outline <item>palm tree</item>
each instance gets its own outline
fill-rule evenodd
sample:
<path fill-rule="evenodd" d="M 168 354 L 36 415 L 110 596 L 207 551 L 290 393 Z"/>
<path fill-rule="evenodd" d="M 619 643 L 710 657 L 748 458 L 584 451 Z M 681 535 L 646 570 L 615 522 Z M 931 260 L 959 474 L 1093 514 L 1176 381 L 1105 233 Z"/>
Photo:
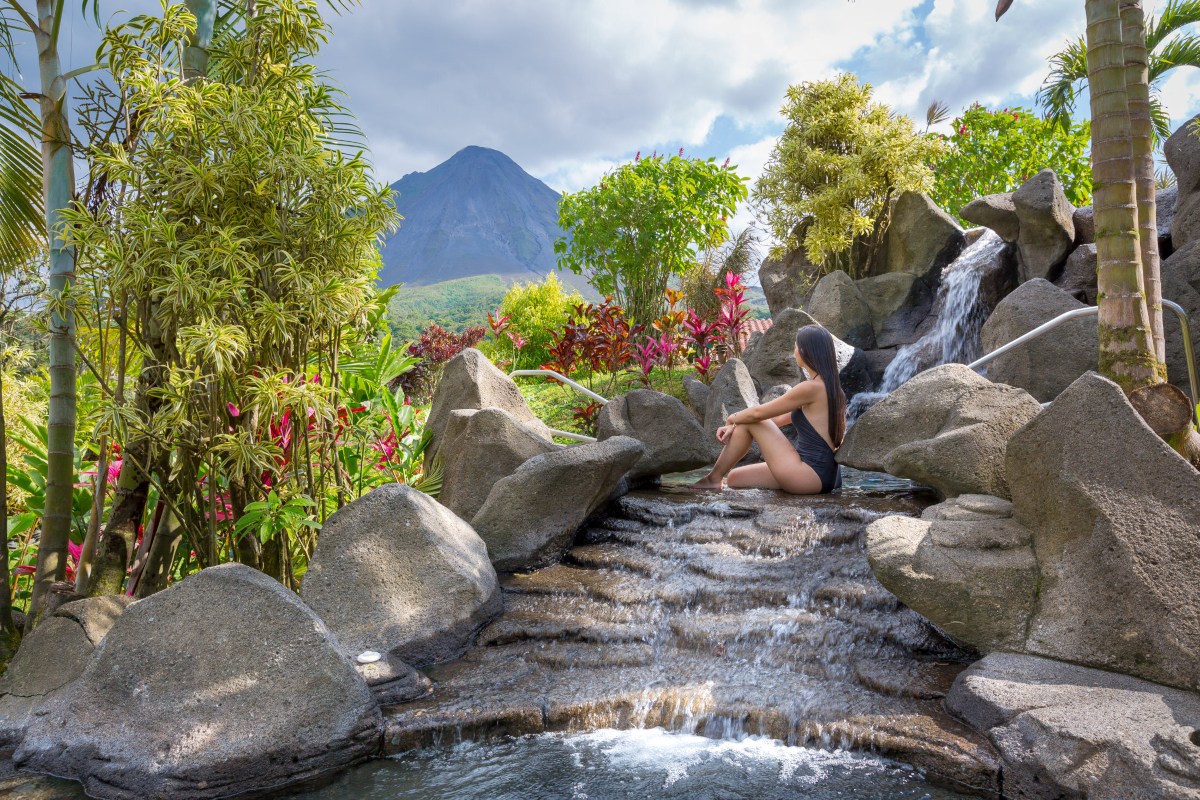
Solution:
<path fill-rule="evenodd" d="M 1154 90 L 1171 70 L 1181 66 L 1200 67 L 1200 35 L 1181 30 L 1200 21 L 1200 0 L 1170 0 L 1159 17 L 1150 16 L 1144 25 L 1149 87 Z M 1051 70 L 1038 93 L 1037 100 L 1046 112 L 1046 117 L 1066 129 L 1070 126 L 1077 100 L 1086 88 L 1088 79 L 1087 42 L 1081 35 L 1050 59 Z M 1156 142 L 1170 136 L 1170 118 L 1152 90 L 1150 101 Z"/>
<path fill-rule="evenodd" d="M 1087 40 L 1077 49 L 1086 65 L 1091 111 L 1092 154 L 1099 296 L 1100 372 L 1119 384 L 1127 394 L 1139 388 L 1159 383 L 1165 372 L 1154 345 L 1150 309 L 1146 300 L 1146 284 L 1157 281 L 1157 250 L 1144 261 L 1145 250 L 1140 229 L 1142 220 L 1154 223 L 1153 164 L 1149 161 L 1149 182 L 1143 180 L 1149 148 L 1149 80 L 1153 71 L 1147 69 L 1145 55 L 1151 28 L 1159 41 L 1180 25 L 1181 13 L 1200 3 L 1172 1 L 1168 5 L 1166 20 L 1141 26 L 1141 0 L 1086 0 Z M 996 15 L 998 20 L 1011 6 L 1013 0 L 999 0 Z M 1135 12 L 1122 17 L 1122 6 L 1136 6 Z M 1147 235 L 1156 235 L 1152 226 Z M 1144 266 L 1153 274 L 1146 276 Z"/>

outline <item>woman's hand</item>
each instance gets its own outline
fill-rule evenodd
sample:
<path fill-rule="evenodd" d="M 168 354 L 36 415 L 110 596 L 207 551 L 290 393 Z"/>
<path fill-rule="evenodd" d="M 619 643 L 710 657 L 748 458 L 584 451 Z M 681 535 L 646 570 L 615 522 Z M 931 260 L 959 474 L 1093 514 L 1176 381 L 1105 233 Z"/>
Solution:
<path fill-rule="evenodd" d="M 718 429 L 716 433 L 716 437 L 719 442 L 723 444 L 726 444 L 731 436 L 736 426 L 735 424 L 729 424 Z"/>

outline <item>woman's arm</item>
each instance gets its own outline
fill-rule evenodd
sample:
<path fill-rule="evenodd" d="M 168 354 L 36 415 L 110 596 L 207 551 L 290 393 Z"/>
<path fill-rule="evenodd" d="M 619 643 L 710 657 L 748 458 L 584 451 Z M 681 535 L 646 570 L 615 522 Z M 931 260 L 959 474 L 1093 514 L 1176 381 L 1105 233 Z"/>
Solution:
<path fill-rule="evenodd" d="M 816 393 L 823 390 L 812 382 L 807 381 L 799 384 L 791 389 L 781 397 L 768 403 L 745 409 L 729 416 L 727 420 L 729 424 L 745 424 L 764 421 L 769 419 L 775 421 L 779 424 L 778 419 L 789 415 L 793 411 L 802 406 L 812 402 L 816 399 Z"/>

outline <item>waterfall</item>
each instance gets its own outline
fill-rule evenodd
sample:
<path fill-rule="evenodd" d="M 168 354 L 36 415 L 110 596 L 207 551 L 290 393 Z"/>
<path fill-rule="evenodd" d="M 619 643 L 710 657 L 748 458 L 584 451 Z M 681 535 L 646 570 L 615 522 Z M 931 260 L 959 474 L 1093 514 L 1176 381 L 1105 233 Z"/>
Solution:
<path fill-rule="evenodd" d="M 903 346 L 885 370 L 878 392 L 861 392 L 853 397 L 848 409 L 848 419 L 852 422 L 861 413 L 888 395 L 924 369 L 948 363 L 969 363 L 981 355 L 980 333 L 987 316 L 987 309 L 979 302 L 982 279 L 985 273 L 1003 254 L 1005 243 L 994 231 L 986 230 L 981 237 L 962 252 L 960 256 L 943 271 L 935 307 L 941 307 L 936 324 L 916 342 Z"/>

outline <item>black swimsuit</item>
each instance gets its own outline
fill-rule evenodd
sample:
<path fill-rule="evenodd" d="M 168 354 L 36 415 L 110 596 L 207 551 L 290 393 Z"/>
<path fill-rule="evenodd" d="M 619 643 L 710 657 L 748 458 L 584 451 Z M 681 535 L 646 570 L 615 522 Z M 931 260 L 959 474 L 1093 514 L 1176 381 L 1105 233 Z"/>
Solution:
<path fill-rule="evenodd" d="M 791 420 L 798 436 L 795 447 L 803 462 L 812 468 L 821 481 L 821 494 L 828 493 L 841 487 L 840 466 L 835 462 L 834 452 L 829 445 L 814 428 L 800 409 L 795 409 L 791 415 Z"/>

